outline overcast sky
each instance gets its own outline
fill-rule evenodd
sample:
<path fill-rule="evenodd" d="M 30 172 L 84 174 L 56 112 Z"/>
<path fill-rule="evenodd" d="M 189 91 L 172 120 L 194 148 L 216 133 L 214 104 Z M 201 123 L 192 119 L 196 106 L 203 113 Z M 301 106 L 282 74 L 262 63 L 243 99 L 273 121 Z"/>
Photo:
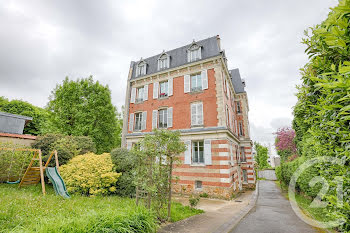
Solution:
<path fill-rule="evenodd" d="M 22 99 L 40 107 L 44 107 L 53 88 L 67 76 L 73 79 L 92 76 L 103 84 L 108 84 L 112 92 L 113 103 L 119 108 L 124 104 L 126 82 L 130 60 L 138 60 L 142 57 L 148 57 L 192 42 L 193 39 L 198 40 L 219 34 L 228 59 L 229 68 L 239 68 L 242 76 L 246 81 L 250 110 L 250 122 L 252 138 L 263 143 L 273 143 L 273 133 L 278 127 L 291 125 L 292 116 L 292 106 L 296 103 L 295 87 L 300 81 L 299 69 L 308 61 L 304 53 L 305 46 L 301 44 L 304 29 L 319 23 L 326 18 L 330 8 L 337 4 L 337 0 L 259 0 L 191 1 L 187 0 L 169 1 L 162 0 L 94 1 L 70 1 L 66 0 L 48 1 L 19 1 L 3 0 L 0 5 L 0 95 L 12 99 Z"/>

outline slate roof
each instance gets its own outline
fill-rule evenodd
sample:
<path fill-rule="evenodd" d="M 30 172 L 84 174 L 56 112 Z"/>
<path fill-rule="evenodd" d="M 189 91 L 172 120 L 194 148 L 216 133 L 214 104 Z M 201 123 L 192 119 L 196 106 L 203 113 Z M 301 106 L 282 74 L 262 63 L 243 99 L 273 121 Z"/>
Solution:
<path fill-rule="evenodd" d="M 229 69 L 230 76 L 231 74 L 231 79 L 236 93 L 241 93 L 245 92 L 245 85 L 242 81 L 239 70 L 238 68 L 230 70 Z"/>
<path fill-rule="evenodd" d="M 201 46 L 201 60 L 202 60 L 222 54 L 219 47 L 218 40 L 217 36 L 215 36 L 199 41 L 194 42 L 200 46 Z M 165 51 L 170 57 L 170 65 L 169 69 L 184 65 L 184 64 L 189 63 L 187 60 L 187 50 L 192 44 L 193 43 L 171 50 Z M 144 59 L 143 59 L 147 64 L 146 75 L 152 74 L 158 72 L 158 57 L 164 53 L 161 53 L 154 56 Z M 132 62 L 130 66 L 133 66 L 133 72 L 131 80 L 142 76 L 135 77 L 136 67 L 139 62 Z M 163 69 L 166 70 L 168 69 Z"/>

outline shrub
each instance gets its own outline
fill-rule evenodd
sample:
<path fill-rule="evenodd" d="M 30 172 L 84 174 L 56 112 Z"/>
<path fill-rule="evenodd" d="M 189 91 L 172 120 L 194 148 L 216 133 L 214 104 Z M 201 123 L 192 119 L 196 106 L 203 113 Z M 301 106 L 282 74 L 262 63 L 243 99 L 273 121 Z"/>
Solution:
<path fill-rule="evenodd" d="M 117 148 L 111 151 L 111 158 L 113 163 L 115 166 L 115 171 L 119 173 L 122 173 L 121 177 L 118 180 L 116 186 L 116 194 L 120 195 L 121 196 L 134 196 L 136 187 L 135 186 L 134 181 L 135 177 L 134 172 L 134 168 L 136 167 L 136 163 L 137 159 L 136 155 L 132 152 L 122 148 Z"/>
<path fill-rule="evenodd" d="M 209 197 L 208 193 L 201 193 L 199 196 L 203 198 L 208 198 Z"/>
<path fill-rule="evenodd" d="M 78 193 L 86 195 L 105 195 L 117 192 L 116 191 L 116 183 L 121 174 L 114 171 L 114 166 L 112 162 L 110 154 L 106 153 L 99 155 L 92 153 L 77 156 L 70 160 L 67 164 L 62 166 L 60 170 L 63 179 L 64 179 L 67 186 L 67 190 L 72 193 Z"/>
<path fill-rule="evenodd" d="M 36 140 L 32 145 L 32 148 L 41 149 L 45 161 L 53 150 L 58 150 L 58 156 L 60 165 L 66 164 L 70 159 L 79 154 L 85 154 L 89 152 L 96 153 L 96 147 L 94 143 L 91 138 L 84 136 L 67 136 L 60 134 L 45 134 L 47 135 L 39 136 Z M 54 160 L 50 161 L 50 166 L 54 166 Z"/>
<path fill-rule="evenodd" d="M 195 196 L 191 195 L 189 198 L 189 202 L 192 209 L 193 208 L 197 206 L 200 200 L 200 197 L 199 196 Z"/>

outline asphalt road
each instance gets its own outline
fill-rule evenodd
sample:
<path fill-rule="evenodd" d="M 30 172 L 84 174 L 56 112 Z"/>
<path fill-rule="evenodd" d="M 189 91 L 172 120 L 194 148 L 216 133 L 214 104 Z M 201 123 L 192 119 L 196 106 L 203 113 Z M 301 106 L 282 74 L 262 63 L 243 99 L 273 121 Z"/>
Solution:
<path fill-rule="evenodd" d="M 317 233 L 316 229 L 313 228 L 298 218 L 292 209 L 289 202 L 281 193 L 279 189 L 273 181 L 263 180 L 259 180 L 259 194 L 256 205 L 247 216 L 244 217 L 237 226 L 233 229 L 232 233 L 283 233 Z"/>

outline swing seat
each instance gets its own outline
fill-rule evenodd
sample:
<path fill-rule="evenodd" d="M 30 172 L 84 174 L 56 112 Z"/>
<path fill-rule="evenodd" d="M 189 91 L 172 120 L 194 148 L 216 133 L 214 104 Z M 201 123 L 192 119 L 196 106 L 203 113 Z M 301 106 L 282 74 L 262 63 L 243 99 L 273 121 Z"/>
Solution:
<path fill-rule="evenodd" d="M 20 179 L 16 180 L 18 181 L 12 181 L 14 182 L 8 181 L 5 183 L 9 184 L 16 184 L 20 183 Z"/>

